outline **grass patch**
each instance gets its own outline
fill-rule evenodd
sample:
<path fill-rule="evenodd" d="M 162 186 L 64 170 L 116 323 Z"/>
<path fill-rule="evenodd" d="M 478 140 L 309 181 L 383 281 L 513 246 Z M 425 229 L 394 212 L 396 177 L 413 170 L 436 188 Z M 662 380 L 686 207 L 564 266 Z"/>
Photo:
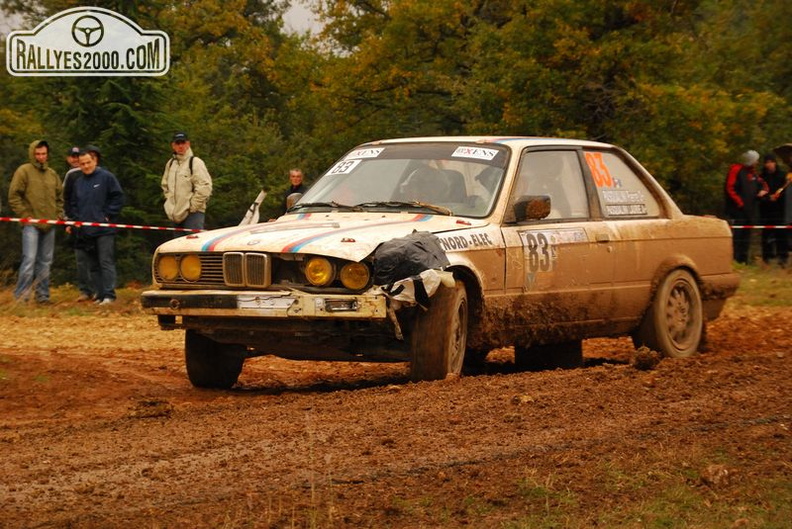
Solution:
<path fill-rule="evenodd" d="M 741 265 L 737 264 L 734 269 L 741 277 L 740 286 L 736 294 L 729 302 L 737 306 L 754 306 L 785 307 L 792 306 L 792 269 L 788 268 L 770 267 L 758 265 Z"/>
<path fill-rule="evenodd" d="M 41 305 L 31 301 L 25 302 L 20 302 L 14 299 L 12 287 L 0 290 L 0 316 L 35 317 L 82 316 L 95 316 L 99 313 L 106 313 L 111 312 L 129 314 L 142 312 L 140 305 L 140 294 L 149 287 L 132 286 L 116 289 L 116 302 L 110 305 L 100 306 L 96 305 L 92 302 L 76 302 L 80 292 L 75 286 L 67 283 L 50 289 L 50 305 Z"/>

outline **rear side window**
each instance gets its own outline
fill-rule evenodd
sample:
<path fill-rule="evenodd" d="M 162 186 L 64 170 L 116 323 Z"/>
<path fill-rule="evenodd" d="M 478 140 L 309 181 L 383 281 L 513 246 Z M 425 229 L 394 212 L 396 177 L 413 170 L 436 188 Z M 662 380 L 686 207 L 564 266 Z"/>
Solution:
<path fill-rule="evenodd" d="M 587 150 L 584 154 L 586 163 L 591 174 L 601 204 L 604 217 L 613 218 L 658 217 L 661 212 L 660 206 L 652 194 L 632 168 L 614 153 L 608 152 Z"/>

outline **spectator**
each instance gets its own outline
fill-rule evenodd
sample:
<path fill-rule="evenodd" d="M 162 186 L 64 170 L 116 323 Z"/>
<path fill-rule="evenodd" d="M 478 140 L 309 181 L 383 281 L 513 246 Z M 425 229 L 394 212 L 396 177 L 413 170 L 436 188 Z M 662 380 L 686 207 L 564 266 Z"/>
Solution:
<path fill-rule="evenodd" d="M 15 214 L 21 218 L 53 219 L 60 218 L 63 207 L 63 197 L 60 179 L 56 172 L 48 166 L 49 146 L 45 140 L 36 140 L 29 145 L 29 163 L 22 165 L 15 171 L 9 189 L 8 203 Z M 54 255 L 55 232 L 48 224 L 24 224 L 22 228 L 22 259 L 14 295 L 17 300 L 27 301 L 34 286 L 36 303 L 50 304 L 50 270 Z"/>
<path fill-rule="evenodd" d="M 171 145 L 173 152 L 171 159 L 167 162 L 161 182 L 161 186 L 165 197 L 164 209 L 169 219 L 174 223 L 175 227 L 202 230 L 204 226 L 206 206 L 212 191 L 212 179 L 204 162 L 193 154 L 188 136 L 185 132 L 177 132 L 172 139 Z"/>
<path fill-rule="evenodd" d="M 77 221 L 106 223 L 115 221 L 123 205 L 124 196 L 122 188 L 114 175 L 98 165 L 99 158 L 96 153 L 82 150 L 79 157 L 82 176 L 75 181 L 72 193 L 70 210 Z M 97 303 L 103 305 L 113 303 L 116 298 L 115 288 L 116 276 L 114 250 L 115 228 L 105 227 L 84 226 L 79 229 L 78 238 L 81 242 L 74 249 L 80 254 L 79 258 L 89 263 Z"/>
<path fill-rule="evenodd" d="M 787 172 L 779 167 L 775 154 L 765 154 L 763 161 L 763 167 L 761 177 L 767 185 L 768 193 L 759 204 L 761 223 L 767 226 L 779 226 L 785 224 L 785 209 L 786 197 L 781 190 L 787 182 Z M 786 228 L 764 228 L 761 236 L 762 258 L 764 263 L 770 264 L 773 259 L 777 258 L 780 265 L 785 268 L 788 260 L 788 237 Z"/>
<path fill-rule="evenodd" d="M 91 264 L 86 253 L 77 250 L 78 246 L 85 245 L 92 246 L 92 241 L 86 241 L 81 230 L 67 226 L 65 230 L 69 236 L 68 245 L 74 249 L 77 280 L 77 286 L 80 293 L 76 301 L 89 301 L 95 299 L 94 282 L 92 278 Z M 64 215 L 67 220 L 74 220 L 71 208 L 71 197 L 74 184 L 83 174 L 79 164 L 79 157 L 81 150 L 78 146 L 69 149 L 68 161 L 71 165 L 76 162 L 76 168 L 69 169 L 63 178 L 64 196 Z M 97 163 L 101 163 L 101 154 L 99 148 L 89 144 L 84 151 L 96 153 Z M 99 270 L 93 270 L 94 275 Z"/>
<path fill-rule="evenodd" d="M 289 172 L 290 187 L 287 190 L 283 196 L 281 207 L 282 213 L 285 213 L 287 209 L 287 200 L 290 194 L 297 193 L 304 194 L 307 190 L 307 189 L 303 182 L 304 175 L 301 169 L 297 168 L 292 168 Z"/>
<path fill-rule="evenodd" d="M 742 154 L 740 163 L 734 164 L 730 167 L 725 184 L 725 213 L 733 226 L 755 225 L 758 220 L 758 202 L 760 198 L 767 194 L 767 186 L 756 173 L 756 166 L 760 156 L 755 150 L 749 150 Z M 744 264 L 748 264 L 751 233 L 750 229 L 743 228 L 733 230 L 733 252 L 734 260 Z"/>

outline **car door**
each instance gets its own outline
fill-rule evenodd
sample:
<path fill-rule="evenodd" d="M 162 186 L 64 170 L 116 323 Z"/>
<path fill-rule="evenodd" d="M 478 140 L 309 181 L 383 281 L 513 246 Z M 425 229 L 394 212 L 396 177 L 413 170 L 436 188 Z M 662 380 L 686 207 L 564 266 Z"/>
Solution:
<path fill-rule="evenodd" d="M 681 242 L 679 233 L 673 233 L 672 223 L 658 198 L 646 181 L 648 176 L 642 174 L 629 157 L 618 149 L 585 149 L 584 154 L 584 167 L 594 185 L 598 204 L 595 208 L 613 235 L 610 245 L 614 264 L 614 275 L 613 302 L 610 318 L 615 331 L 628 329 L 641 317 L 649 302 L 651 295 L 651 282 L 663 260 L 675 252 L 675 246 Z"/>
<path fill-rule="evenodd" d="M 612 247 L 616 234 L 606 222 L 593 218 L 590 211 L 593 193 L 585 181 L 588 172 L 583 172 L 581 151 L 574 148 L 530 149 L 522 153 L 516 177 L 512 188 L 502 231 L 507 250 L 506 265 L 506 294 L 522 300 L 518 306 L 524 307 L 523 319 L 526 325 L 546 331 L 566 332 L 571 339 L 578 337 L 608 318 L 612 309 L 613 263 Z M 513 212 L 513 205 L 520 197 L 537 195 L 550 196 L 551 212 L 545 219 L 517 221 Z"/>

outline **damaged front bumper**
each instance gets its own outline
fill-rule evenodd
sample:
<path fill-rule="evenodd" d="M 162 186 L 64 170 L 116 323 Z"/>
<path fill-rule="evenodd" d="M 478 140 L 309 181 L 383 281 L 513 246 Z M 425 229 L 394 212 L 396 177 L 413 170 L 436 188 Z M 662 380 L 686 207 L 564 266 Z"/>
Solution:
<path fill-rule="evenodd" d="M 360 320 L 383 319 L 388 318 L 388 299 L 378 288 L 358 295 L 332 294 L 314 294 L 293 290 L 270 291 L 170 290 L 156 290 L 143 292 L 141 300 L 142 308 L 148 313 L 167 317 L 194 316 L 247 318 L 304 319 L 339 319 Z"/>

